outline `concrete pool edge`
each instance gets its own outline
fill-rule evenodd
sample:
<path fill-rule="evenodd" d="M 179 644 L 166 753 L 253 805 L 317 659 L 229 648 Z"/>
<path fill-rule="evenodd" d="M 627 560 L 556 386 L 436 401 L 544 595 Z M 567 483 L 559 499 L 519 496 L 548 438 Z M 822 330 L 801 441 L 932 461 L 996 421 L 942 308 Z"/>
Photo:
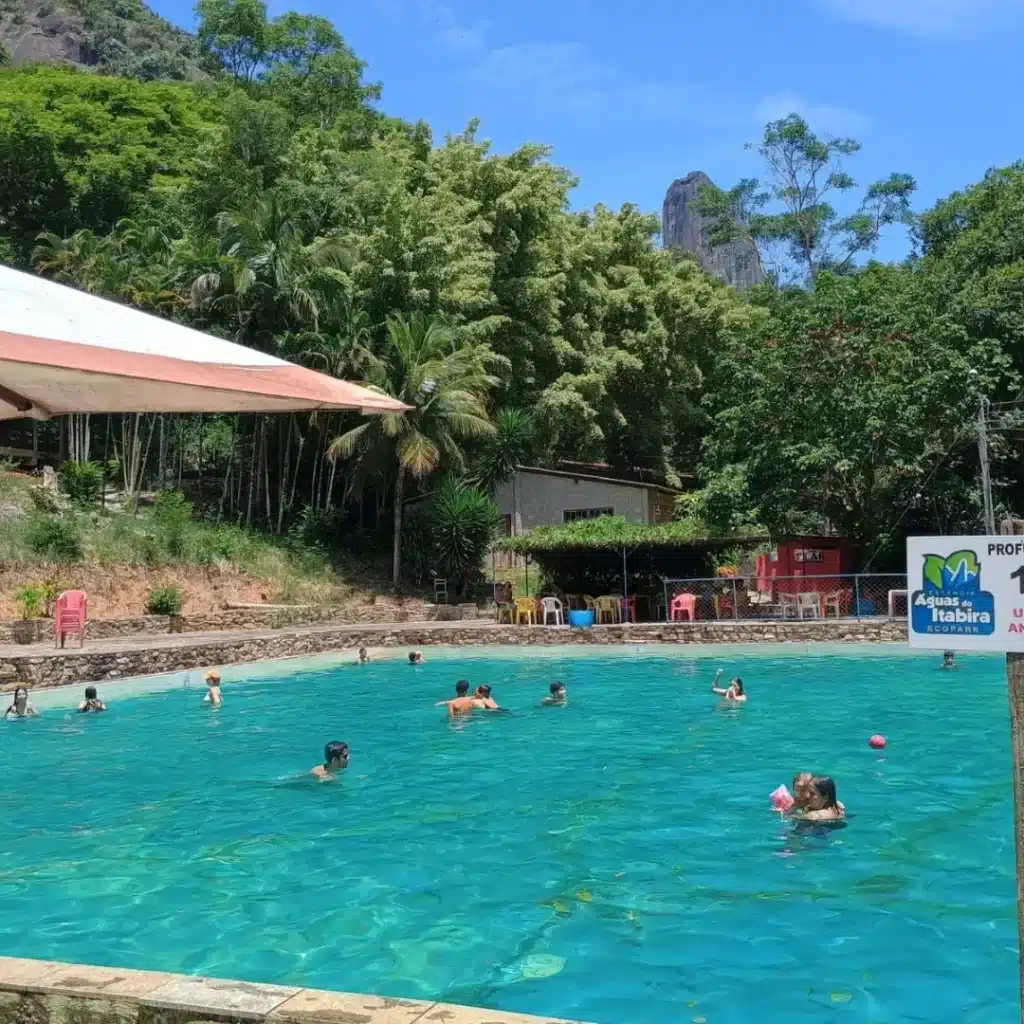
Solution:
<path fill-rule="evenodd" d="M 88 643 L 81 651 L 0 647 L 0 671 L 7 685 L 23 684 L 33 688 L 73 685 L 199 669 L 205 667 L 356 651 L 359 647 L 380 648 L 447 646 L 536 646 L 662 644 L 874 643 L 907 641 L 906 620 L 865 620 L 825 619 L 794 622 L 764 621 L 710 621 L 605 625 L 582 630 L 553 626 L 512 626 L 489 623 L 428 623 L 379 626 L 309 627 L 290 630 L 223 634 L 179 634 L 156 642 Z"/>
<path fill-rule="evenodd" d="M 101 1024 L 185 1024 L 214 1021 L 231 1024 L 258 1022 L 265 1024 L 574 1024 L 568 1021 L 450 1004 L 190 976 L 152 971 L 112 968 L 0 956 L 0 1023 L 5 1024 L 66 1024 L 67 1020 Z"/>

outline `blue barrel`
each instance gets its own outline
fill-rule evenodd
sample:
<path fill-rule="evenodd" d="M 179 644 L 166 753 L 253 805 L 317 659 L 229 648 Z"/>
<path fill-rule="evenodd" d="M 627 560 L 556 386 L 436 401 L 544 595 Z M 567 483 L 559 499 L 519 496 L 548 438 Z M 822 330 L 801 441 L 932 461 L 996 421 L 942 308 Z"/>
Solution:
<path fill-rule="evenodd" d="M 570 627 L 577 628 L 591 628 L 594 624 L 595 613 L 591 610 L 570 610 L 568 614 L 568 620 Z"/>

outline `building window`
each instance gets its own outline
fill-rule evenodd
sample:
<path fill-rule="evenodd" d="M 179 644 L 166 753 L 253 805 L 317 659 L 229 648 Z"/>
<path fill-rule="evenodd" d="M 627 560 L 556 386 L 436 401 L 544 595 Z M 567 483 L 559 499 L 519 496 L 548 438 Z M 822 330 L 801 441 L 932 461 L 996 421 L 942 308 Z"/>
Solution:
<path fill-rule="evenodd" d="M 564 523 L 573 522 L 579 520 L 585 520 L 594 519 L 604 516 L 614 516 L 614 509 L 610 507 L 605 508 L 564 510 L 563 515 Z"/>

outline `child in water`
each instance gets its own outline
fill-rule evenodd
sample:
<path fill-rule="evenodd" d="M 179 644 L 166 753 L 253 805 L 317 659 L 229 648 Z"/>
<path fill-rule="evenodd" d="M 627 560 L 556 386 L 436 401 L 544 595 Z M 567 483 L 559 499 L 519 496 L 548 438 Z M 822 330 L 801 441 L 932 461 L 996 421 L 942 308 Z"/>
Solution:
<path fill-rule="evenodd" d="M 549 686 L 550 695 L 542 699 L 542 705 L 561 706 L 567 705 L 567 692 L 564 683 L 557 681 L 553 681 Z"/>
<path fill-rule="evenodd" d="M 94 712 L 102 712 L 106 711 L 106 705 L 98 698 L 95 686 L 88 686 L 85 690 L 85 699 L 78 705 L 78 711 L 83 713 Z"/>
<path fill-rule="evenodd" d="M 361 647 L 358 653 L 357 664 L 362 665 L 369 663 L 369 656 L 366 647 Z"/>
<path fill-rule="evenodd" d="M 206 674 L 205 679 L 207 687 L 207 691 L 203 701 L 208 703 L 213 707 L 218 707 L 222 705 L 221 682 L 221 678 L 219 672 L 212 670 Z"/>
<path fill-rule="evenodd" d="M 482 709 L 489 710 L 498 711 L 502 710 L 492 696 L 492 687 L 489 685 L 480 685 L 477 689 L 474 698 L 475 706 Z"/>
<path fill-rule="evenodd" d="M 28 690 L 23 686 L 18 686 L 14 693 L 13 701 L 4 714 L 7 719 L 34 717 L 39 714 L 35 707 L 28 701 Z"/>
<path fill-rule="evenodd" d="M 324 762 L 311 770 L 311 774 L 321 781 L 327 781 L 333 779 L 337 774 L 348 766 L 350 757 L 349 748 L 345 742 L 333 741 L 326 744 L 324 751 Z"/>
<path fill-rule="evenodd" d="M 424 658 L 422 652 L 418 650 L 416 650 L 409 653 L 408 657 L 410 665 L 422 665 L 424 662 Z"/>

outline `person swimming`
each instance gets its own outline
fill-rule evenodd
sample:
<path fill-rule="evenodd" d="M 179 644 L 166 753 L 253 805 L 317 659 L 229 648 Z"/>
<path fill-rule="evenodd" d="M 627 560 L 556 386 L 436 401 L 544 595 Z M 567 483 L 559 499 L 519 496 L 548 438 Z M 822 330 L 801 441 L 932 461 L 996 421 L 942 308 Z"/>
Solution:
<path fill-rule="evenodd" d="M 23 686 L 18 686 L 14 692 L 13 700 L 11 704 L 7 709 L 4 716 L 9 719 L 33 717 L 38 716 L 40 712 L 28 701 L 28 690 Z"/>
<path fill-rule="evenodd" d="M 487 710 L 498 711 L 502 710 L 492 696 L 492 687 L 489 685 L 479 685 L 475 693 L 474 698 L 476 702 L 475 706 Z"/>
<path fill-rule="evenodd" d="M 85 690 L 85 697 L 78 707 L 78 711 L 83 713 L 94 712 L 103 712 L 107 710 L 105 704 L 98 698 L 95 686 L 88 686 Z"/>
<path fill-rule="evenodd" d="M 818 776 L 813 779 L 813 791 L 809 808 L 802 814 L 802 820 L 810 822 L 824 822 L 839 821 L 845 819 L 845 806 L 838 801 L 834 780 L 827 776 Z"/>
<path fill-rule="evenodd" d="M 450 717 L 462 717 L 470 714 L 474 708 L 483 706 L 477 697 L 469 696 L 470 683 L 466 680 L 459 680 L 456 684 L 456 695 L 455 699 L 438 702 L 434 706 L 447 706 Z"/>
<path fill-rule="evenodd" d="M 812 772 L 802 771 L 795 776 L 793 781 L 792 794 L 794 802 L 789 812 L 796 817 L 804 816 L 821 802 L 818 785 L 819 781 L 831 783 L 834 796 L 834 782 L 828 776 L 815 776 Z M 841 815 L 845 813 L 845 806 L 837 800 L 836 805 Z"/>
<path fill-rule="evenodd" d="M 203 701 L 208 703 L 213 707 L 218 707 L 222 704 L 221 683 L 221 678 L 219 672 L 212 670 L 205 675 L 205 682 L 207 686 L 207 691 Z"/>
<path fill-rule="evenodd" d="M 722 688 L 718 684 L 723 674 L 723 670 L 719 669 L 712 685 L 712 692 L 724 697 L 727 701 L 739 703 L 747 700 L 742 680 L 738 677 L 733 678 L 728 687 Z"/>
<path fill-rule="evenodd" d="M 357 660 L 357 664 L 362 665 L 367 664 L 370 659 L 366 648 L 362 646 L 359 650 Z"/>
<path fill-rule="evenodd" d="M 541 701 L 542 705 L 563 705 L 567 704 L 567 692 L 564 683 L 557 681 L 553 681 L 549 687 L 550 694 Z"/>
<path fill-rule="evenodd" d="M 326 744 L 324 751 L 324 762 L 311 770 L 311 774 L 315 776 L 322 781 L 333 779 L 337 774 L 348 766 L 350 758 L 349 744 L 338 741 L 333 741 Z"/>
<path fill-rule="evenodd" d="M 408 657 L 410 665 L 422 665 L 424 662 L 424 658 L 422 652 L 418 650 L 416 650 L 409 653 Z"/>
<path fill-rule="evenodd" d="M 945 650 L 943 656 L 942 669 L 956 669 L 955 656 L 955 652 L 951 650 Z"/>

